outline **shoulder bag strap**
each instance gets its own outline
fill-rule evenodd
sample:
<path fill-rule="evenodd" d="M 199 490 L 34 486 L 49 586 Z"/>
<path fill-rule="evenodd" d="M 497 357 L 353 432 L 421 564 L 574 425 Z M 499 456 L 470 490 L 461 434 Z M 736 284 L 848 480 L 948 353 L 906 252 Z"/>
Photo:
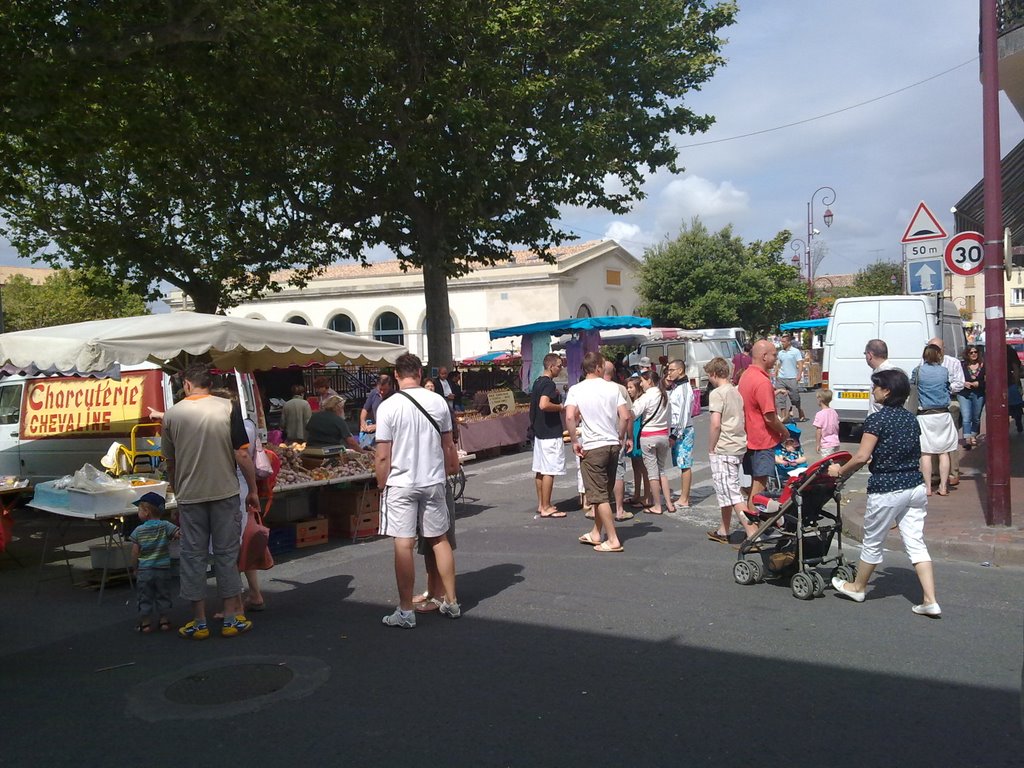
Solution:
<path fill-rule="evenodd" d="M 440 435 L 442 434 L 442 430 L 437 422 L 416 399 L 412 397 L 406 391 L 399 390 L 399 394 L 404 396 L 423 414 L 438 433 Z"/>

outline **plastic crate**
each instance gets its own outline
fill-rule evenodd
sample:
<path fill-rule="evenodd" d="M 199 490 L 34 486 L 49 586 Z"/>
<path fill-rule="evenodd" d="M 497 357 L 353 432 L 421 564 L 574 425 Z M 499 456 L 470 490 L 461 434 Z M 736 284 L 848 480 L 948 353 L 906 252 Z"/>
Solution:
<path fill-rule="evenodd" d="M 294 525 L 287 525 L 270 528 L 268 547 L 272 555 L 277 555 L 292 551 L 296 548 L 296 529 Z"/>

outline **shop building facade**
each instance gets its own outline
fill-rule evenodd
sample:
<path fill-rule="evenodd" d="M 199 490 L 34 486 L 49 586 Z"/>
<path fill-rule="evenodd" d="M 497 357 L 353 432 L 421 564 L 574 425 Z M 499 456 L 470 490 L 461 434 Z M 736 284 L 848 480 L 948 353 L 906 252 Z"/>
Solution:
<path fill-rule="evenodd" d="M 494 328 L 575 317 L 635 314 L 640 300 L 636 290 L 639 260 L 611 239 L 553 248 L 554 263 L 547 263 L 529 251 L 514 252 L 509 262 L 477 269 L 448 283 L 454 360 L 458 360 L 493 350 L 511 348 L 514 339 L 489 341 L 488 331 Z M 361 264 L 336 264 L 301 289 L 285 286 L 281 291 L 227 310 L 228 315 L 322 327 L 403 344 L 426 361 L 426 307 L 420 270 L 402 272 L 398 260 Z M 172 292 L 165 300 L 172 310 L 188 309 L 188 300 L 179 292 Z M 288 280 L 287 272 L 276 276 L 282 285 Z"/>

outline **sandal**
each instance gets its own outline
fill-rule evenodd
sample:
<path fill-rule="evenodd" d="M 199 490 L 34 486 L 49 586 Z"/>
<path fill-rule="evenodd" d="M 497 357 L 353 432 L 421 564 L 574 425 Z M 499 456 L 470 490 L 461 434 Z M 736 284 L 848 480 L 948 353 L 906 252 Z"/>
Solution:
<path fill-rule="evenodd" d="M 442 605 L 442 601 L 436 598 L 431 597 L 431 598 L 414 604 L 414 611 L 418 613 L 425 613 L 438 611 Z"/>
<path fill-rule="evenodd" d="M 636 516 L 631 512 L 623 512 L 620 516 L 616 516 L 615 519 L 616 522 L 624 522 L 632 519 Z"/>
<path fill-rule="evenodd" d="M 146 634 L 151 633 L 153 628 L 150 622 L 139 622 L 135 627 L 135 631 Z"/>
<path fill-rule="evenodd" d="M 171 628 L 170 620 L 164 617 L 159 620 L 159 629 L 162 631 L 169 631 Z"/>
<path fill-rule="evenodd" d="M 427 602 L 433 599 L 428 590 L 424 592 L 416 595 L 412 598 L 412 602 L 414 605 L 422 603 Z"/>

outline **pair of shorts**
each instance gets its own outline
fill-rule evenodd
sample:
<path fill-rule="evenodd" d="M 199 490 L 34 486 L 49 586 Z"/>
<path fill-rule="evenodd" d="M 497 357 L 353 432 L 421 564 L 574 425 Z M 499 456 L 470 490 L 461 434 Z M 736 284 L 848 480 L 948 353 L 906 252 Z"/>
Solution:
<path fill-rule="evenodd" d="M 709 457 L 713 483 L 719 507 L 723 508 L 742 504 L 744 500 L 740 488 L 740 468 L 743 457 L 711 453 Z"/>
<path fill-rule="evenodd" d="M 800 408 L 800 394 L 798 384 L 798 380 L 794 378 L 779 378 L 778 381 L 780 385 L 786 389 L 790 400 L 791 404 Z"/>
<path fill-rule="evenodd" d="M 611 498 L 611 490 L 614 484 L 621 446 L 617 445 L 601 446 L 586 450 L 584 456 L 580 461 L 580 468 L 588 504 L 594 504 L 609 503 Z"/>
<path fill-rule="evenodd" d="M 626 473 L 627 455 L 624 447 L 619 451 L 618 458 L 615 479 L 616 483 L 625 481 Z"/>
<path fill-rule="evenodd" d="M 669 439 L 667 435 L 659 435 L 651 437 L 641 436 L 640 441 L 643 462 L 649 478 L 653 481 L 666 474 L 670 465 L 670 450 Z"/>
<path fill-rule="evenodd" d="M 420 488 L 412 488 L 388 486 L 382 491 L 380 506 L 380 534 L 396 538 L 415 538 L 418 534 L 429 538 L 444 535 L 449 528 L 450 520 L 446 496 L 446 482 Z"/>
<path fill-rule="evenodd" d="M 695 431 L 693 426 L 687 426 L 672 444 L 672 451 L 673 465 L 682 470 L 687 470 L 692 468 L 692 456 L 695 438 Z"/>
<path fill-rule="evenodd" d="M 556 476 L 565 474 L 565 463 L 564 442 L 562 437 L 546 439 L 535 438 L 533 442 L 533 458 L 532 471 L 537 474 L 549 476 Z"/>
<path fill-rule="evenodd" d="M 764 478 L 775 473 L 775 456 L 774 449 L 768 448 L 766 449 L 748 449 L 742 460 L 742 467 L 744 472 L 754 478 L 760 477 Z"/>

